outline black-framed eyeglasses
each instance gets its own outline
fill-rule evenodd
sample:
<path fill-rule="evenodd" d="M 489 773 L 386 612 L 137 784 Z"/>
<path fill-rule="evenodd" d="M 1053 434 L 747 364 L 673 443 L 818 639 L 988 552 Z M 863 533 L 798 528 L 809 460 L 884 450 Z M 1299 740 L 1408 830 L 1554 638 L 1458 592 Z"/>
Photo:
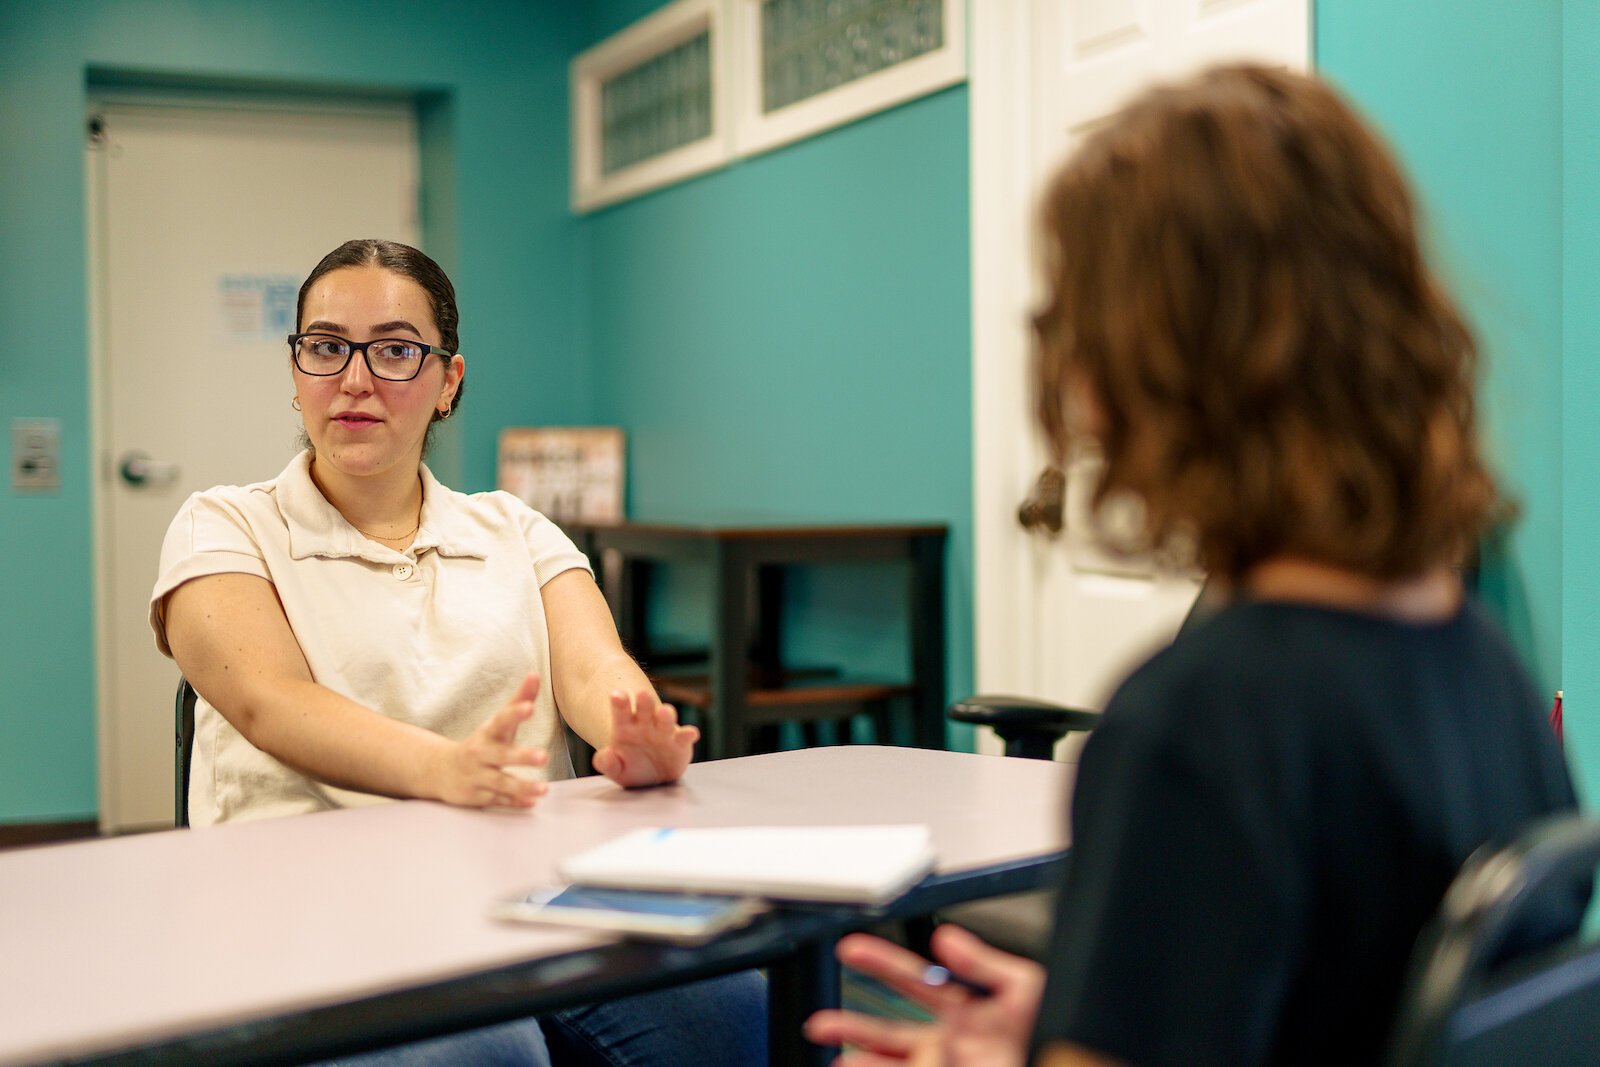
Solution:
<path fill-rule="evenodd" d="M 378 338 L 360 344 L 332 333 L 293 333 L 287 338 L 295 366 L 303 373 L 315 376 L 335 376 L 344 372 L 354 353 L 360 352 L 369 370 L 375 377 L 391 381 L 408 381 L 417 377 L 428 353 L 438 355 L 448 360 L 455 354 L 417 340 L 402 338 Z"/>

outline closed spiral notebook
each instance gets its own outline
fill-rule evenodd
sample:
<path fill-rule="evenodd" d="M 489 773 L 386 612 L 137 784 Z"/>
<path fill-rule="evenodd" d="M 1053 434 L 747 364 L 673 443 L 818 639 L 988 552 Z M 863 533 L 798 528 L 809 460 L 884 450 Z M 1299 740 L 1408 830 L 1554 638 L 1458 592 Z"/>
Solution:
<path fill-rule="evenodd" d="M 785 826 L 640 829 L 568 858 L 560 864 L 561 875 L 574 883 L 598 886 L 754 895 L 771 899 L 876 904 L 893 900 L 929 872 L 935 859 L 929 828 L 921 825 L 884 825 L 876 826 Z"/>

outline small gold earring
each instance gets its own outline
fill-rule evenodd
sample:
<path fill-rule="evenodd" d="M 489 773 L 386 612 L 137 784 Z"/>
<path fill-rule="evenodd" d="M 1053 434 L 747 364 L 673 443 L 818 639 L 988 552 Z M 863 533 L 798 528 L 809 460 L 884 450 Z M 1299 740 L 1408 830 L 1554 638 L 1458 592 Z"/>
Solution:
<path fill-rule="evenodd" d="M 449 419 L 453 412 L 453 407 L 448 407 L 439 410 L 439 417 L 441 421 Z"/>
<path fill-rule="evenodd" d="M 291 407 L 296 411 L 301 411 L 301 405 L 298 396 L 295 396 L 291 401 Z"/>

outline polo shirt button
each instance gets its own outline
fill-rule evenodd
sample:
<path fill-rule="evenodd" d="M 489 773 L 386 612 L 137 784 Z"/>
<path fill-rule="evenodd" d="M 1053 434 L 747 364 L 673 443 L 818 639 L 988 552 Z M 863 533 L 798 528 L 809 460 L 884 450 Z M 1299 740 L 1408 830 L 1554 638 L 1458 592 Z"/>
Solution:
<path fill-rule="evenodd" d="M 393 566 L 393 573 L 396 578 L 401 581 L 407 581 L 412 575 L 415 567 L 410 563 L 400 563 Z"/>

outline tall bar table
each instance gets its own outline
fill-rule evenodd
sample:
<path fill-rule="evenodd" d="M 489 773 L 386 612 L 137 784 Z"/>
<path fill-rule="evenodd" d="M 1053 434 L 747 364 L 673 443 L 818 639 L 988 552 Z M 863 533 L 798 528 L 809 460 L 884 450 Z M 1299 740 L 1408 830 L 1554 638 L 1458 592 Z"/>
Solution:
<path fill-rule="evenodd" d="M 658 564 L 708 564 L 713 588 L 706 675 L 681 679 L 653 670 L 651 678 L 666 699 L 706 711 L 710 728 L 705 753 L 713 759 L 747 754 L 753 730 L 788 720 L 836 719 L 860 711 L 874 712 L 883 723 L 888 703 L 904 697 L 912 707 L 913 738 L 919 747 L 943 748 L 946 658 L 944 581 L 947 527 L 939 524 L 808 525 L 771 522 L 635 522 L 566 524 L 565 529 L 591 557 L 625 643 L 653 668 L 674 657 L 654 657 L 649 631 L 650 568 Z M 794 679 L 781 657 L 785 566 L 897 561 L 910 563 L 903 599 L 908 620 L 910 677 L 899 680 Z"/>

